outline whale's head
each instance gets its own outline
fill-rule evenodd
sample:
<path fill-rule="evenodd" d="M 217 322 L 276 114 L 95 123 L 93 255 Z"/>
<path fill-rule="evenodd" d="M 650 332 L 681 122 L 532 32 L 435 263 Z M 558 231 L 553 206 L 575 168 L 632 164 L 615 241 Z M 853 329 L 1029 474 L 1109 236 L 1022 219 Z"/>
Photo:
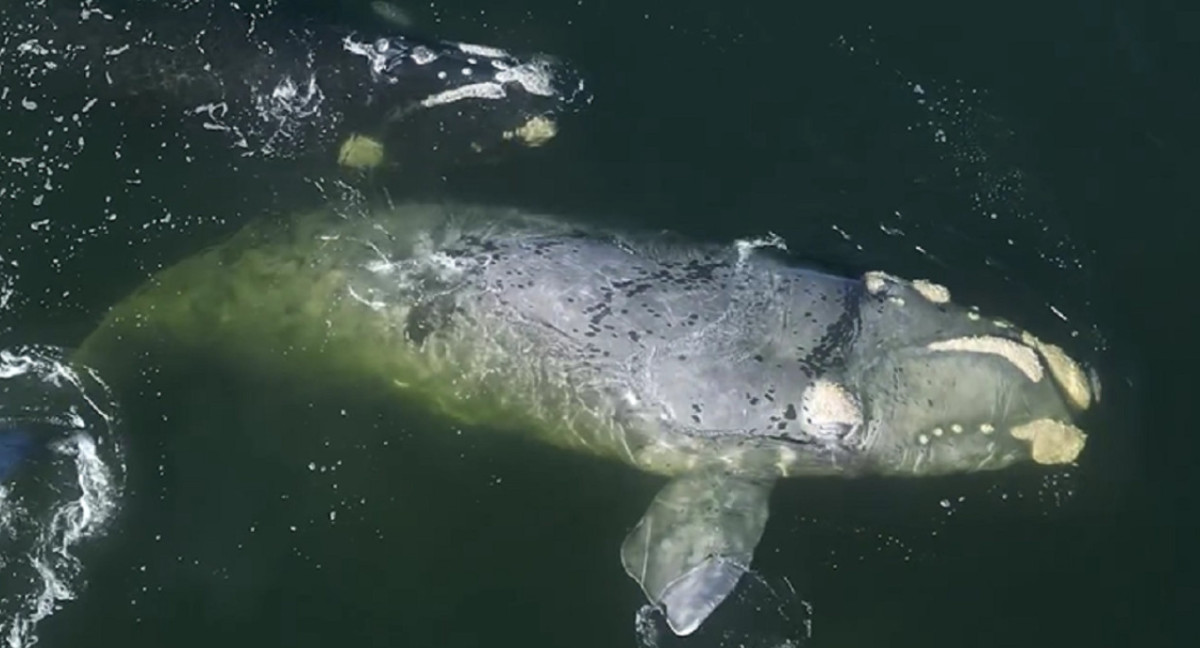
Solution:
<path fill-rule="evenodd" d="M 993 319 L 952 303 L 947 289 L 924 281 L 909 282 L 881 273 L 867 273 L 859 300 L 859 329 L 847 357 L 845 380 L 857 416 L 852 437 L 870 470 L 886 474 L 924 475 L 999 469 L 1024 460 L 1044 464 L 1068 464 L 1077 460 L 1087 437 L 1076 424 L 1076 417 L 1094 403 L 1097 387 L 1084 370 L 1059 347 L 1049 344 L 1005 321 Z"/>
<path fill-rule="evenodd" d="M 344 39 L 343 46 L 350 53 L 362 56 L 372 78 L 369 112 L 391 131 L 400 134 L 407 148 L 458 149 L 479 153 L 504 144 L 528 147 L 542 146 L 557 135 L 561 116 L 591 101 L 581 76 L 566 62 L 544 54 L 518 55 L 496 47 L 451 41 L 424 39 L 408 35 L 382 37 L 371 40 Z"/>

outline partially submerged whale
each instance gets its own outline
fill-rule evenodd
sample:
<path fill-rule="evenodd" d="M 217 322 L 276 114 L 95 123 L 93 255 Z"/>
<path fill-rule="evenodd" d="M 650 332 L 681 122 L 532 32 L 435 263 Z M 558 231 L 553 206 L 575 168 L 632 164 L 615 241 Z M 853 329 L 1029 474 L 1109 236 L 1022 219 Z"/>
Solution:
<path fill-rule="evenodd" d="M 2 60 L 27 72 L 22 78 L 32 96 L 90 111 L 97 103 L 120 105 L 124 115 L 171 125 L 164 118 L 181 118 L 181 128 L 171 136 L 183 140 L 189 130 L 251 158 L 302 158 L 313 157 L 355 168 L 379 166 L 386 158 L 422 166 L 449 165 L 507 145 L 540 146 L 557 135 L 561 116 L 591 101 L 580 74 L 566 61 L 541 53 L 513 53 L 499 47 L 438 38 L 377 20 L 378 24 L 328 23 L 319 16 L 245 9 L 234 3 L 193 3 L 189 7 L 123 6 L 103 8 L 92 3 L 31 2 L 7 7 L 0 24 L 18 45 L 0 54 Z M 34 111 L 40 102 L 27 98 L 25 108 Z"/>
<path fill-rule="evenodd" d="M 1001 469 L 1019 462 L 1064 464 L 1076 461 L 1087 439 L 1075 420 L 1095 399 L 1087 374 L 1063 350 L 1008 322 L 953 303 L 947 288 L 925 281 L 907 281 L 879 272 L 847 278 L 812 270 L 787 257 L 746 244 L 713 247 L 666 235 L 620 234 L 515 209 L 443 204 L 408 204 L 352 219 L 317 211 L 283 223 L 255 222 L 229 240 L 162 271 L 114 308 L 79 348 L 74 360 L 99 369 L 111 382 L 128 379 L 147 352 L 194 353 L 278 375 L 352 376 L 452 419 L 527 434 L 548 443 L 613 459 L 670 478 L 621 546 L 622 565 L 679 635 L 691 634 L 722 603 L 748 569 L 767 520 L 769 495 L 776 480 L 787 477 L 888 475 L 919 476 Z"/>

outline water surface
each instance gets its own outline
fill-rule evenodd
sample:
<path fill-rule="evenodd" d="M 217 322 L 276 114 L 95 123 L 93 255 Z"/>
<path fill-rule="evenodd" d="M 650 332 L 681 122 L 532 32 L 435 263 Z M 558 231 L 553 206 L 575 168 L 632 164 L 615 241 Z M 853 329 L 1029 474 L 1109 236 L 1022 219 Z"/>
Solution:
<path fill-rule="evenodd" d="M 1088 420 L 1089 448 L 1076 468 L 1050 473 L 1035 469 L 913 483 L 796 481 L 779 486 L 757 564 L 762 573 L 789 580 L 812 607 L 812 646 L 1174 645 L 1162 617 L 1174 595 L 1157 572 L 1168 561 L 1142 463 L 1148 415 L 1146 354 L 1165 347 L 1145 327 L 1150 233 L 1170 227 L 1174 186 L 1166 174 L 1178 137 L 1162 95 L 1193 101 L 1197 92 L 1166 83 L 1175 73 L 1160 19 L 1128 3 L 1019 3 L 965 8 L 953 2 L 853 3 L 835 8 L 801 3 L 467 2 L 399 5 L 419 28 L 449 38 L 552 53 L 580 66 L 595 97 L 550 146 L 482 164 L 407 166 L 366 182 L 332 174 L 303 160 L 242 156 L 216 133 L 188 128 L 178 113 L 132 103 L 89 102 L 72 89 L 70 71 L 36 66 L 17 55 L 35 32 L 9 28 L 0 50 L 0 260 L 0 347 L 39 343 L 73 348 L 112 305 L 155 270 L 220 240 L 253 217 L 363 197 L 473 200 L 551 211 L 628 228 L 672 229 L 706 241 L 778 233 L 796 255 L 847 273 L 876 268 L 946 283 L 958 298 L 1019 321 L 1092 364 L 1105 381 L 1102 407 Z M 71 547 L 82 568 L 60 610 L 14 636 L 15 645 L 71 646 L 292 646 L 632 646 L 640 594 L 620 569 L 617 549 L 660 483 L 620 466 L 433 420 L 316 377 L 232 376 L 217 365 L 149 370 L 136 394 L 119 402 L 126 489 L 102 536 Z M 341 3 L 242 3 L 278 20 L 371 21 L 369 10 Z M 5 633 L 32 613 L 19 600 L 21 547 L 5 546 Z M 181 30 L 207 2 L 159 2 Z M 154 11 L 114 1 L 103 7 L 145 18 Z M 9 0 L 7 7 L 40 11 L 42 3 Z"/>

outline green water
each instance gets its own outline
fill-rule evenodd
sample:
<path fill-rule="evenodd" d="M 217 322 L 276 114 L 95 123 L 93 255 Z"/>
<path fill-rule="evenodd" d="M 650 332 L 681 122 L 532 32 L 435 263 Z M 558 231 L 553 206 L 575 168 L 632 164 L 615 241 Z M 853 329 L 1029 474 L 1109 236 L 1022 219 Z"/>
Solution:
<path fill-rule="evenodd" d="M 787 577 L 814 608 L 812 646 L 1173 646 L 1181 560 L 1175 547 L 1195 517 L 1168 517 L 1185 499 L 1190 431 L 1175 414 L 1187 357 L 1172 343 L 1193 327 L 1195 305 L 1174 298 L 1177 277 L 1194 252 L 1194 136 L 1196 20 L 1165 7 L 1129 2 L 890 3 L 638 2 L 466 2 L 403 5 L 418 26 L 448 38 L 551 52 L 579 64 L 596 98 L 568 121 L 553 145 L 489 165 L 392 176 L 391 195 L 478 200 L 553 211 L 630 228 L 673 229 L 710 241 L 777 232 L 795 253 L 848 272 L 876 267 L 946 283 L 961 298 L 1019 321 L 1095 365 L 1104 382 L 1103 404 L 1087 421 L 1089 449 L 1069 474 L 1032 471 L 913 483 L 787 482 L 777 489 L 756 565 L 763 573 Z M 429 420 L 317 378 L 283 383 L 197 365 L 183 372 L 149 369 L 123 407 L 130 487 L 121 516 L 105 538 L 82 548 L 88 586 L 37 629 L 41 646 L 604 646 L 634 646 L 633 618 L 642 596 L 621 570 L 617 549 L 660 483 L 617 465 Z M 99 105 L 86 124 L 87 145 L 44 191 L 28 165 L 0 166 L 0 254 L 10 266 L 15 294 L 0 316 L 0 347 L 25 341 L 75 346 L 110 305 L 163 265 L 221 239 L 254 214 L 289 211 L 323 199 L 321 187 L 282 162 L 233 168 L 227 149 L 184 146 L 168 120 Z M 75 140 L 44 111 L 16 109 L 28 81 L 0 69 L 11 127 L 0 126 L 0 156 Z"/>

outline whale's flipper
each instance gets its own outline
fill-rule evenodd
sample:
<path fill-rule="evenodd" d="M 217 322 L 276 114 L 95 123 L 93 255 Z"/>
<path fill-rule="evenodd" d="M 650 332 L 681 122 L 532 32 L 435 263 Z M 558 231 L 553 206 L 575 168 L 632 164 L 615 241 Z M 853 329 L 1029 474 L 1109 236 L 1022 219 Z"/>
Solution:
<path fill-rule="evenodd" d="M 734 589 L 743 573 L 749 569 L 754 550 L 760 539 L 768 517 L 768 502 L 773 482 L 732 475 L 717 468 L 679 475 L 662 488 L 645 514 L 623 543 L 621 555 L 625 570 L 639 584 L 650 601 L 661 608 L 673 632 L 681 636 L 693 633 Z"/>

